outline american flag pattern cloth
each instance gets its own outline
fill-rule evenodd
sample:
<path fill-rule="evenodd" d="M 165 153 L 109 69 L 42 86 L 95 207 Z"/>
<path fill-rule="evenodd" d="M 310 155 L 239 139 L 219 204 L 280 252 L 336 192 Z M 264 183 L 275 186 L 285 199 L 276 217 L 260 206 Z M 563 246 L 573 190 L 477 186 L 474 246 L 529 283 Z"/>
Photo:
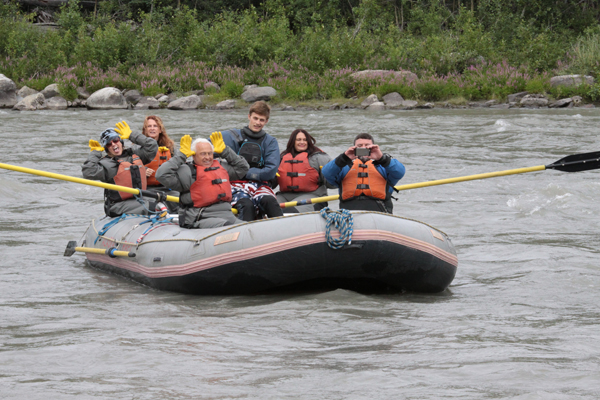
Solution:
<path fill-rule="evenodd" d="M 242 198 L 250 198 L 257 212 L 259 211 L 259 205 L 260 201 L 263 196 L 272 196 L 276 198 L 276 196 L 273 190 L 268 183 L 264 182 L 250 181 L 231 181 L 232 195 L 232 207 Z"/>

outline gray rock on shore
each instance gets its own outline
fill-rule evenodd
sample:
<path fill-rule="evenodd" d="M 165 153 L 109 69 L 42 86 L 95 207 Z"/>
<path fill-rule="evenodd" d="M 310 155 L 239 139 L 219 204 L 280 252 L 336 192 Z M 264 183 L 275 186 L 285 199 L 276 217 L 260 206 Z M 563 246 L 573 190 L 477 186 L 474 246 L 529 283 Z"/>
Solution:
<path fill-rule="evenodd" d="M 560 108 L 572 106 L 573 102 L 573 99 L 571 98 L 564 98 L 550 104 L 549 107 L 550 108 Z"/>
<path fill-rule="evenodd" d="M 54 96 L 48 99 L 47 99 L 46 103 L 47 109 L 52 110 L 64 110 L 68 108 L 68 104 L 67 100 L 62 97 L 58 96 Z"/>
<path fill-rule="evenodd" d="M 112 87 L 108 87 L 99 90 L 93 93 L 87 100 L 86 104 L 88 109 L 128 109 L 128 104 L 125 98 L 122 94 L 121 91 L 116 88 Z"/>
<path fill-rule="evenodd" d="M 0 73 L 0 108 L 11 108 L 15 106 L 18 102 L 16 91 L 17 88 L 15 83 L 10 79 L 4 75 Z"/>
<path fill-rule="evenodd" d="M 26 86 L 24 86 L 17 92 L 17 96 L 24 98 L 30 95 L 39 93 L 37 90 L 30 88 Z"/>
<path fill-rule="evenodd" d="M 133 89 L 131 90 L 126 90 L 123 94 L 125 98 L 129 103 L 136 104 L 141 100 L 143 96 L 142 95 L 138 90 Z"/>
<path fill-rule="evenodd" d="M 198 108 L 203 105 L 202 100 L 199 96 L 195 95 L 183 97 L 169 103 L 167 109 L 178 110 L 193 110 Z"/>
<path fill-rule="evenodd" d="M 23 99 L 16 104 L 12 109 L 18 111 L 29 111 L 42 110 L 47 108 L 46 104 L 46 100 L 42 93 L 37 93 L 28 96 Z"/>
<path fill-rule="evenodd" d="M 134 107 L 135 110 L 157 109 L 161 108 L 160 107 L 160 102 L 156 99 L 152 97 L 141 97 L 137 102 Z"/>
<path fill-rule="evenodd" d="M 386 107 L 392 109 L 401 107 L 404 101 L 405 101 L 403 97 L 398 93 L 396 92 L 386 94 L 383 98 L 383 102 L 385 103 Z"/>
<path fill-rule="evenodd" d="M 84 88 L 82 87 L 78 87 L 77 86 L 76 91 L 78 95 L 78 98 L 85 100 L 86 100 L 90 97 L 90 93 Z"/>
<path fill-rule="evenodd" d="M 59 95 L 60 94 L 58 86 L 59 85 L 55 83 L 45 87 L 41 92 L 47 100 L 48 99 L 49 99 Z"/>
<path fill-rule="evenodd" d="M 220 102 L 214 106 L 214 109 L 217 110 L 224 110 L 235 109 L 236 104 L 236 100 L 230 99 L 228 99 Z"/>
<path fill-rule="evenodd" d="M 378 96 L 375 94 L 370 94 L 366 99 L 361 102 L 361 106 L 362 108 L 366 108 L 373 104 L 377 102 L 379 102 Z"/>
<path fill-rule="evenodd" d="M 531 95 L 526 95 L 521 99 L 520 104 L 521 106 L 534 108 L 545 107 L 548 105 L 548 99 L 543 96 L 544 95 L 538 94 L 529 94 Z"/>
<path fill-rule="evenodd" d="M 507 96 L 507 99 L 508 103 L 512 103 L 514 102 L 516 103 L 520 101 L 524 96 L 528 94 L 527 90 L 526 91 L 520 92 L 512 94 Z"/>
<path fill-rule="evenodd" d="M 249 103 L 262 100 L 264 101 L 268 101 L 273 97 L 277 96 L 277 92 L 274 88 L 267 86 L 263 87 L 258 87 L 250 88 L 242 93 L 241 98 L 245 101 Z"/>
<path fill-rule="evenodd" d="M 376 101 L 368 106 L 367 107 L 366 109 L 370 111 L 382 111 L 386 109 L 386 107 L 385 103 L 380 101 Z"/>
<path fill-rule="evenodd" d="M 594 79 L 592 76 L 576 75 L 563 75 L 561 76 L 556 76 L 550 79 L 550 83 L 552 87 L 564 86 L 565 87 L 571 87 L 578 86 L 582 84 L 593 85 L 594 83 Z"/>

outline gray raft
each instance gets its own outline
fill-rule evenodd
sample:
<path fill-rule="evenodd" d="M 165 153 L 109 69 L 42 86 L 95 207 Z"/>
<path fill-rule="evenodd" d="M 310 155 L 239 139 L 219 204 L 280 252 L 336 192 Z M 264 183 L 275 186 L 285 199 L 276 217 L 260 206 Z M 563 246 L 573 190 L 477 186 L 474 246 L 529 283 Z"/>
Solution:
<path fill-rule="evenodd" d="M 393 291 L 438 292 L 445 290 L 452 281 L 456 273 L 458 261 L 454 247 L 446 234 L 424 223 L 388 214 L 363 211 L 353 211 L 354 224 L 351 242 L 338 249 L 332 249 L 327 245 L 326 220 L 317 212 L 296 214 L 213 229 L 193 230 L 180 228 L 177 223 L 160 223 L 152 225 L 145 216 L 128 216 L 119 220 L 105 217 L 92 221 L 82 240 L 80 246 L 130 251 L 133 257 L 113 257 L 103 254 L 86 253 L 88 262 L 92 267 L 127 277 L 155 289 L 202 295 L 245 294 L 276 290 L 305 289 L 329 289 L 342 288 L 364 292 Z M 340 235 L 332 227 L 332 236 Z"/>

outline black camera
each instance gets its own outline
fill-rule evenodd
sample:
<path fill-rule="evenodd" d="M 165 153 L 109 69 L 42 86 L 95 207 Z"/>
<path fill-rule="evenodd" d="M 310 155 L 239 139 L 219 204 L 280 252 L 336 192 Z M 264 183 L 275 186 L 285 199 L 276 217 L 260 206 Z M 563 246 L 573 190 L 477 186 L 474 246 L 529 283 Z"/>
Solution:
<path fill-rule="evenodd" d="M 355 150 L 355 155 L 358 157 L 362 157 L 369 156 L 371 151 L 370 150 L 369 148 L 359 147 L 358 146 Z"/>

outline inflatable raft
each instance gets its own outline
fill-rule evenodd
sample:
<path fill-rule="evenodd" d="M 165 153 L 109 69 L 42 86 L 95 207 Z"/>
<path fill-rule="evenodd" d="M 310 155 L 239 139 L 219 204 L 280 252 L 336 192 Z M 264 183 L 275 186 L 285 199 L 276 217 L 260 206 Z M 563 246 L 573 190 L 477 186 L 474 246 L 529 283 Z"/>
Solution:
<path fill-rule="evenodd" d="M 337 250 L 329 246 L 328 239 L 339 237 L 341 233 L 332 228 L 327 232 L 325 218 L 318 212 L 295 214 L 212 229 L 194 230 L 181 228 L 174 220 L 152 220 L 147 217 L 126 215 L 120 218 L 103 217 L 92 221 L 80 243 L 70 242 L 64 255 L 69 255 L 76 251 L 86 251 L 87 261 L 92 267 L 123 276 L 156 289 L 200 295 L 248 294 L 275 290 L 304 289 L 331 289 L 340 288 L 364 292 L 394 291 L 439 292 L 446 289 L 456 274 L 458 261 L 454 247 L 446 234 L 426 224 L 397 216 L 375 212 L 354 211 L 351 238 Z"/>

